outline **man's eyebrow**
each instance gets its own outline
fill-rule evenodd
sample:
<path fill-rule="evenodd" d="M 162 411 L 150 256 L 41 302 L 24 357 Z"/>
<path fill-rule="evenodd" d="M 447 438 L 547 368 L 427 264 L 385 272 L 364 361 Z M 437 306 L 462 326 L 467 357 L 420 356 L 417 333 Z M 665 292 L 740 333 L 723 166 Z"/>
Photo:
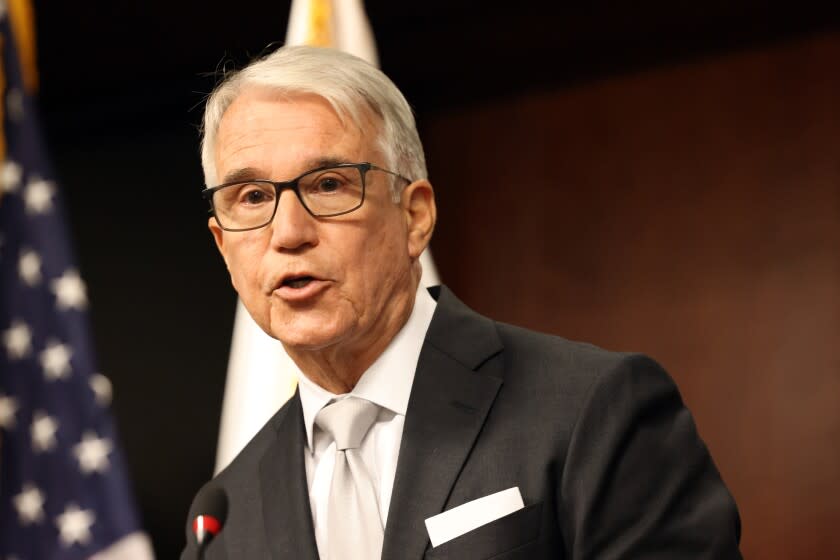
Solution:
<path fill-rule="evenodd" d="M 349 163 L 354 163 L 356 162 L 351 162 L 345 158 L 341 158 L 336 156 L 324 156 L 322 157 L 314 158 L 307 161 L 306 169 L 313 169 L 334 166 Z"/>
<path fill-rule="evenodd" d="M 277 180 L 272 178 L 264 177 L 256 168 L 250 167 L 246 167 L 233 170 L 225 175 L 222 182 L 224 184 L 235 182 L 254 180 L 260 179 L 267 180 Z M 335 156 L 323 156 L 306 160 L 305 164 L 302 168 L 301 173 L 314 169 L 339 165 L 349 163 L 355 163 L 343 158 Z M 290 180 L 294 177 L 284 178 L 279 180 Z"/>
<path fill-rule="evenodd" d="M 249 167 L 232 170 L 223 177 L 222 183 L 225 184 L 233 182 L 252 180 L 259 178 L 260 173 L 254 168 Z"/>

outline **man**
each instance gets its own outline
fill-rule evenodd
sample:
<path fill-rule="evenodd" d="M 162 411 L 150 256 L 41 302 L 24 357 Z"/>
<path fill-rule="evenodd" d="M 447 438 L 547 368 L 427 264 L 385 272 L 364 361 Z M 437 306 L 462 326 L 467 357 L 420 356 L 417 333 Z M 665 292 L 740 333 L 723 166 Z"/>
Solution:
<path fill-rule="evenodd" d="M 410 107 L 395 86 L 380 71 L 349 55 L 326 49 L 295 47 L 280 49 L 225 80 L 209 98 L 205 114 L 202 160 L 213 214 L 208 223 L 241 300 L 260 327 L 280 341 L 301 372 L 298 392 L 263 428 L 234 461 L 209 484 L 227 494 L 228 510 L 224 528 L 205 550 L 205 558 L 383 559 L 398 560 L 428 558 L 709 559 L 740 558 L 738 513 L 671 379 L 655 362 L 641 355 L 619 354 L 494 322 L 471 311 L 446 289 L 421 290 L 419 256 L 428 244 L 436 221 L 435 201 Z M 184 559 L 197 554 L 190 528 Z M 194 504 L 188 522 L 204 512 Z"/>

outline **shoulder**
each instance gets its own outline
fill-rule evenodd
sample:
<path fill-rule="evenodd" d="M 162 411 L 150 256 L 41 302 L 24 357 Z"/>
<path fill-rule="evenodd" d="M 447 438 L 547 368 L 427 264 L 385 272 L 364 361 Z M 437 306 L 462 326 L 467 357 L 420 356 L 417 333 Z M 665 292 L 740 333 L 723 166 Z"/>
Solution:
<path fill-rule="evenodd" d="M 597 411 L 596 415 L 612 407 L 643 407 L 659 397 L 683 404 L 673 379 L 656 360 L 642 353 L 613 351 L 592 344 L 538 332 L 496 321 L 495 325 L 503 349 L 499 356 L 502 363 L 504 390 L 528 399 L 534 412 L 556 416 L 569 428 L 577 424 L 581 416 Z"/>
<path fill-rule="evenodd" d="M 560 336 L 544 333 L 505 323 L 493 321 L 505 352 L 509 354 L 512 360 L 531 360 L 539 364 L 549 361 L 555 366 L 570 368 L 590 370 L 600 370 L 611 367 L 625 359 L 636 354 L 606 349 L 591 343 L 567 339 Z"/>
<path fill-rule="evenodd" d="M 426 336 L 426 342 L 468 366 L 472 360 L 465 358 L 465 354 L 470 354 L 468 358 L 503 354 L 508 365 L 543 371 L 549 369 L 559 373 L 566 373 L 570 370 L 601 371 L 624 359 L 627 353 L 610 351 L 592 344 L 572 340 L 497 321 L 474 310 L 461 302 L 445 285 L 429 290 L 438 302 L 434 317 Z"/>
<path fill-rule="evenodd" d="M 564 388 L 587 392 L 600 384 L 608 384 L 633 379 L 637 382 L 657 384 L 671 383 L 670 377 L 656 360 L 649 356 L 639 352 L 618 351 L 604 348 L 591 343 L 572 340 L 559 336 L 547 334 L 500 322 L 494 322 L 502 346 L 506 370 L 512 374 L 506 381 L 515 381 L 524 375 L 529 382 L 537 382 L 543 378 Z"/>
<path fill-rule="evenodd" d="M 604 392 L 619 396 L 619 386 L 632 388 L 636 397 L 648 390 L 665 387 L 676 390 L 671 378 L 654 359 L 641 353 L 610 350 L 590 343 L 573 340 L 497 321 L 482 315 L 467 306 L 444 286 L 432 292 L 438 301 L 437 323 L 432 323 L 426 341 L 465 364 L 481 364 L 477 369 L 482 373 L 501 376 L 503 383 L 502 391 L 514 397 L 521 396 L 550 408 L 562 407 L 562 415 L 569 421 L 584 407 L 589 399 Z M 630 399 L 635 395 L 624 394 Z"/>

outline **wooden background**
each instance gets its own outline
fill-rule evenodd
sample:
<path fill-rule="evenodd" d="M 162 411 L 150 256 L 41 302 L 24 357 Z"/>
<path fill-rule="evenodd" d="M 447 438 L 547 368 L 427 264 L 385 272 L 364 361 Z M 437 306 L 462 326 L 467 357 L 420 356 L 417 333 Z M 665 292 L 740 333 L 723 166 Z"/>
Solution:
<path fill-rule="evenodd" d="M 441 215 L 432 250 L 445 282 L 475 308 L 495 318 L 616 349 L 645 351 L 663 364 L 675 378 L 742 512 L 744 556 L 765 559 L 840 559 L 840 303 L 840 37 L 836 34 L 594 82 L 436 116 L 426 121 L 424 135 Z"/>

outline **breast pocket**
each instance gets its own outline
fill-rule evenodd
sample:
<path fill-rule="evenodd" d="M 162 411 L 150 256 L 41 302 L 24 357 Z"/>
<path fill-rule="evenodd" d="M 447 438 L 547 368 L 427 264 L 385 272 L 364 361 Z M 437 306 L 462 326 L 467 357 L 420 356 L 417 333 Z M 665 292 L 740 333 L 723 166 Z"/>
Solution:
<path fill-rule="evenodd" d="M 542 502 L 524 508 L 479 527 L 428 551 L 424 557 L 428 560 L 491 560 L 512 560 L 519 556 L 511 554 L 520 549 L 525 555 L 529 549 L 528 545 L 536 541 L 540 534 Z"/>

